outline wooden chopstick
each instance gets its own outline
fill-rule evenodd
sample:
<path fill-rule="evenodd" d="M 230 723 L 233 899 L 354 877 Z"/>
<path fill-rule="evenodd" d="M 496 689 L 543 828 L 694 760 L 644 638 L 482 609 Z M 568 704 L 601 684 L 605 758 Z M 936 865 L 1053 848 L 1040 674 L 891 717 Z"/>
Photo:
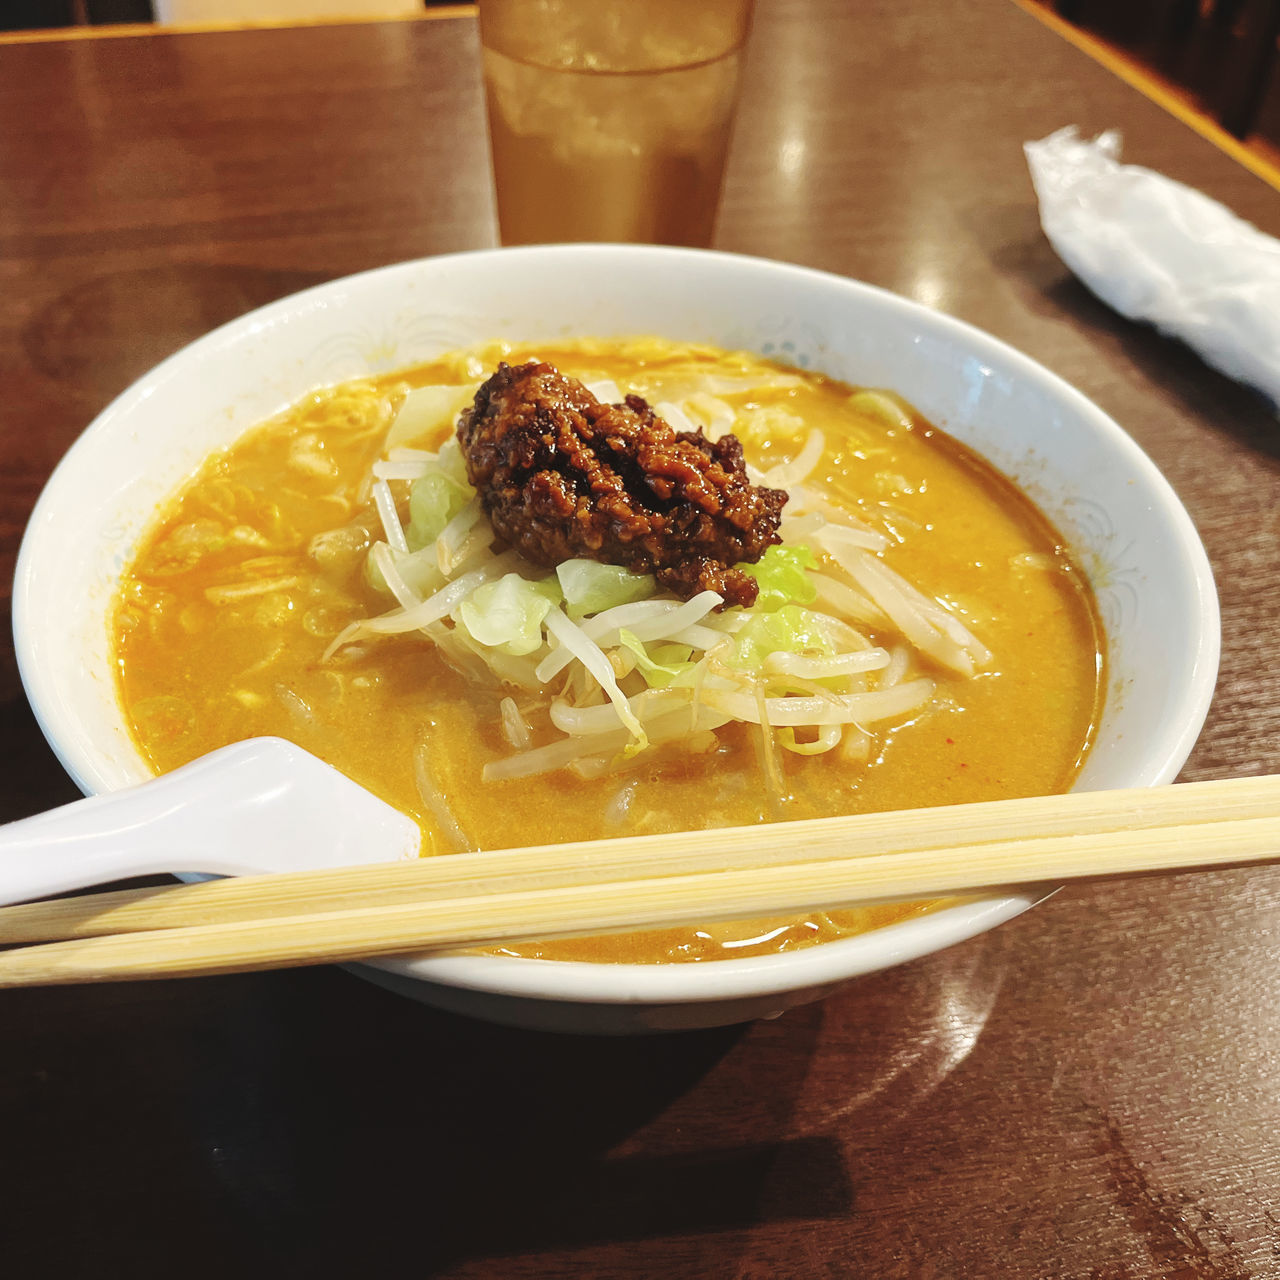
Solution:
<path fill-rule="evenodd" d="M 468 855 L 408 864 L 251 878 L 159 891 L 106 908 L 105 916 L 149 918 L 147 931 L 54 943 L 0 953 L 0 986 L 192 975 L 343 961 L 415 951 L 834 907 L 864 902 L 945 895 L 1049 881 L 1234 864 L 1280 858 L 1280 776 L 1121 792 L 1091 793 L 935 809 Z M 183 898 L 201 897 L 202 924 L 157 924 L 192 918 Z M 49 905 L 0 910 L 0 938 L 9 938 L 4 922 Z M 354 887 L 367 897 L 356 905 L 335 895 Z M 266 902 L 265 917 L 251 917 Z"/>
<path fill-rule="evenodd" d="M 1280 808 L 1280 777 L 1261 777 L 1105 792 L 1090 792 L 781 823 L 771 825 L 538 846 L 332 870 L 225 879 L 193 885 L 128 890 L 0 908 L 0 945 L 214 924 L 411 903 L 426 898 L 452 898 L 737 868 L 779 867 L 826 858 L 843 859 L 1057 835 L 1101 835 L 1217 820 L 1270 817 Z"/>

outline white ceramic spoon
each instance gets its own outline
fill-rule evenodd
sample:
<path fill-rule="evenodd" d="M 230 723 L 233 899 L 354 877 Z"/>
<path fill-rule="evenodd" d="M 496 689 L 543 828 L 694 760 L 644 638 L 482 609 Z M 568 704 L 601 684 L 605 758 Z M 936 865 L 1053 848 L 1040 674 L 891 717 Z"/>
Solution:
<path fill-rule="evenodd" d="M 257 738 L 225 747 L 167 774 L 120 791 L 95 796 L 0 827 L 0 905 L 135 876 L 164 873 L 233 875 L 315 869 L 397 860 L 418 854 L 421 831 L 415 822 L 300 747 L 278 738 Z"/>

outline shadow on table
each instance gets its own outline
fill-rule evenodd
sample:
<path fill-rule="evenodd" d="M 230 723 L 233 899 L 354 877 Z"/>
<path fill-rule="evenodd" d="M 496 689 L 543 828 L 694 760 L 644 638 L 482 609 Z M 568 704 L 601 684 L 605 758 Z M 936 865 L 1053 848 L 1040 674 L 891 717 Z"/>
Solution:
<path fill-rule="evenodd" d="M 0 822 L 9 822 L 81 798 L 81 793 L 64 770 L 45 740 L 21 686 L 12 650 L 5 647 L 0 653 L 0 732 L 6 757 L 4 768 L 0 773 Z M 10 627 L 8 601 L 0 602 L 0 627 Z"/>
<path fill-rule="evenodd" d="M 0 1070 L 0 1112 L 11 1176 L 6 1252 L 14 1266 L 37 1258 L 47 1274 L 78 1275 L 94 1259 L 94 1275 L 168 1276 L 179 1242 L 201 1241 L 182 1261 L 185 1277 L 243 1271 L 284 1275 L 373 1275 L 393 1258 L 413 1257 L 417 1274 L 436 1274 L 468 1259 L 588 1248 L 594 1243 L 733 1229 L 763 1219 L 820 1218 L 845 1212 L 849 1191 L 838 1148 L 824 1136 L 780 1137 L 822 1016 L 800 1010 L 786 1057 L 756 1067 L 762 1104 L 724 1115 L 719 1141 L 682 1152 L 611 1154 L 716 1066 L 747 1034 L 738 1028 L 629 1039 L 578 1038 L 513 1031 L 431 1011 L 330 969 L 238 978 L 0 993 L 10 1052 Z"/>
<path fill-rule="evenodd" d="M 306 1199 L 313 1205 L 327 1200 L 332 1178 L 347 1178 L 349 1170 L 374 1170 L 374 1177 L 344 1193 L 336 1208 L 365 1223 L 390 1222 L 400 1241 L 386 1257 L 411 1248 L 424 1270 L 440 1271 L 471 1258 L 499 1259 L 522 1254 L 571 1254 L 597 1246 L 681 1233 L 717 1232 L 746 1226 L 760 1217 L 809 1218 L 842 1212 L 848 1192 L 838 1154 L 825 1139 L 779 1140 L 791 1102 L 808 1056 L 802 1052 L 769 1077 L 770 1115 L 753 1131 L 730 1115 L 713 1143 L 682 1152 L 620 1154 L 616 1149 L 691 1091 L 739 1045 L 747 1029 L 731 1028 L 634 1039 L 575 1037 L 519 1032 L 432 1012 L 404 1001 L 364 992 L 358 1010 L 388 1053 L 380 1063 L 364 1059 L 368 1041 L 336 1071 L 332 1065 L 312 1082 L 314 1106 L 354 1104 L 334 1130 L 297 1130 L 289 1146 L 303 1157 L 297 1170 L 310 1185 Z M 365 1242 L 338 1234 L 334 1239 L 360 1260 Z M 233 1174 L 225 1184 L 245 1208 L 245 1183 Z M 778 1163 L 809 1176 L 776 1182 Z M 248 1118 L 230 1094 L 227 1121 Z M 386 1067 L 394 1066 L 395 1082 L 381 1081 Z"/>
<path fill-rule="evenodd" d="M 1004 959 L 984 938 L 856 983 L 832 1000 L 749 1026 L 625 1039 L 573 1037 L 510 1030 L 426 1009 L 332 969 L 174 982 L 0 992 L 7 1051 L 0 1061 L 0 1129 L 6 1134 L 6 1257 L 16 1274 L 169 1277 L 179 1256 L 186 1279 L 233 1274 L 314 1277 L 399 1274 L 408 1258 L 416 1275 L 687 1274 L 734 1273 L 734 1261 L 763 1239 L 790 1250 L 825 1223 L 842 1232 L 877 1229 L 859 1216 L 864 1158 L 895 1147 L 931 1113 L 933 1093 L 970 1054 L 1003 985 Z"/>

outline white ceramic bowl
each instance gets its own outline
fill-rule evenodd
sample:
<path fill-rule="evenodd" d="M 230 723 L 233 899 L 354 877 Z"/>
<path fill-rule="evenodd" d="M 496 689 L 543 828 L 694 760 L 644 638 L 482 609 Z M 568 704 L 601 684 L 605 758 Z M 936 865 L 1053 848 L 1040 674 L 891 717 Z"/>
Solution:
<path fill-rule="evenodd" d="M 395 265 L 308 290 L 234 321 L 177 353 L 129 389 L 95 420 L 57 468 L 34 512 L 20 554 L 14 599 L 17 654 L 27 693 L 47 737 L 70 774 L 87 794 L 121 787 L 148 776 L 121 717 L 109 662 L 106 614 L 118 575 L 157 505 L 212 451 L 321 384 L 406 366 L 484 339 L 649 333 L 764 353 L 853 383 L 897 389 L 935 423 L 978 451 L 1031 495 L 1068 539 L 1094 586 L 1108 635 L 1109 686 L 1099 739 L 1077 785 L 1088 790 L 1171 782 L 1190 750 L 1211 700 L 1219 652 L 1218 605 L 1206 556 L 1186 512 L 1155 467 L 1114 422 L 1072 388 L 1015 350 L 960 322 L 875 288 L 802 268 L 715 253 L 637 246 L 582 245 L 487 251 Z M 823 996 L 848 979 L 939 949 L 1006 921 L 1032 904 L 1016 895 L 959 906 L 853 938 L 778 956 L 669 966 L 598 965 L 480 956 L 394 961 L 357 968 L 365 976 L 435 1005 L 515 1024 L 569 1030 L 622 1032 L 717 1025 L 765 1015 Z"/>

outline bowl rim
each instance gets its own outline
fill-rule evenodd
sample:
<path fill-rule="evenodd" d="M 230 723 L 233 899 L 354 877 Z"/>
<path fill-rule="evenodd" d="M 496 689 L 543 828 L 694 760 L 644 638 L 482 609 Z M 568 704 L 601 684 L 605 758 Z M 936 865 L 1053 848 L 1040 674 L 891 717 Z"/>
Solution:
<path fill-rule="evenodd" d="M 88 442 L 203 355 L 236 343 L 300 312 L 330 304 L 336 294 L 462 265 L 481 270 L 488 259 L 508 263 L 513 257 L 566 258 L 566 268 L 579 271 L 623 257 L 678 268 L 681 263 L 720 264 L 713 269 L 768 275 L 784 289 L 789 283 L 840 289 L 872 300 L 873 305 L 923 320 L 932 333 L 961 344 L 984 362 L 1038 385 L 1093 426 L 1145 481 L 1177 539 L 1176 558 L 1190 576 L 1195 607 L 1195 656 L 1191 679 L 1175 691 L 1177 734 L 1165 735 L 1153 749 L 1144 743 L 1129 786 L 1171 783 L 1188 756 L 1207 716 L 1216 682 L 1221 643 L 1219 605 L 1209 561 L 1194 524 L 1170 484 L 1142 448 L 1112 418 L 1060 376 L 1007 343 L 969 323 L 881 287 L 811 267 L 722 251 L 644 245 L 569 244 L 480 249 L 393 263 L 330 280 L 271 302 L 221 325 L 173 353 L 115 397 L 86 427 L 60 460 L 42 490 L 23 535 L 16 563 L 13 596 L 13 630 L 20 677 L 43 733 L 68 773 L 86 793 L 100 789 L 93 762 L 65 741 L 50 722 L 47 675 L 39 669 L 28 624 L 37 531 L 57 497 L 60 476 L 74 469 Z M 789 952 L 714 961 L 646 964 L 548 960 L 487 954 L 394 957 L 365 963 L 383 970 L 450 987 L 553 1001 L 618 1004 L 684 1004 L 790 991 L 837 982 L 918 957 L 975 936 L 1020 914 L 1053 891 L 1044 888 L 1001 897 L 975 899 L 861 934 Z"/>

